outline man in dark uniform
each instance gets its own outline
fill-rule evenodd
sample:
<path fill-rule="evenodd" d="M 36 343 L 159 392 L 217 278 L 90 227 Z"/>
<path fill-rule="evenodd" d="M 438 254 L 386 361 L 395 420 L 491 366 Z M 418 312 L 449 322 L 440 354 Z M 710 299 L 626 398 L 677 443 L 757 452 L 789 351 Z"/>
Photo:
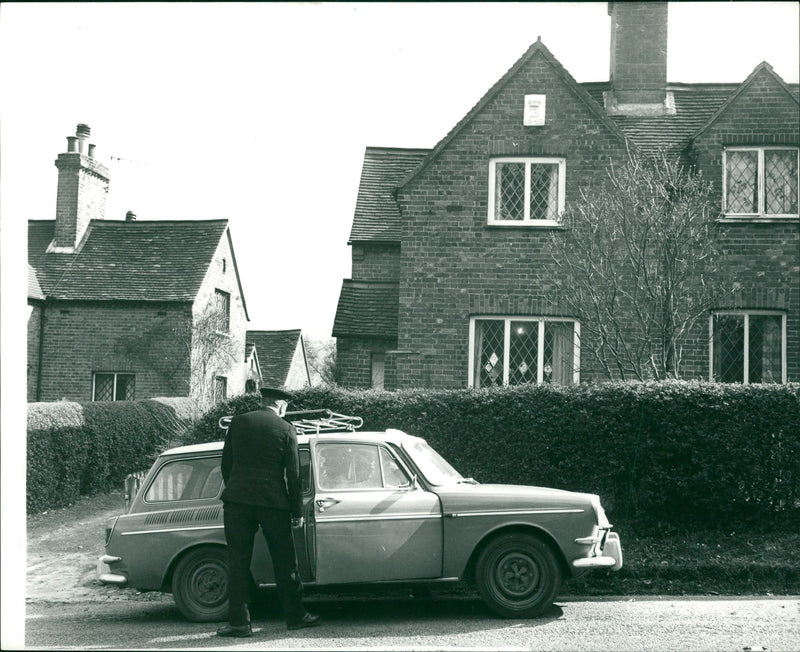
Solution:
<path fill-rule="evenodd" d="M 221 468 L 225 486 L 222 496 L 224 507 L 224 525 L 228 552 L 229 624 L 217 630 L 217 636 L 246 637 L 252 634 L 248 604 L 253 583 L 250 569 L 255 535 L 260 524 L 271 555 L 277 589 L 289 630 L 317 625 L 319 617 L 306 611 L 302 602 L 302 584 L 299 576 L 291 528 L 302 526 L 302 500 L 296 432 L 293 426 L 282 418 L 291 395 L 284 390 L 262 387 L 262 409 L 235 416 L 230 422 L 223 449 Z"/>

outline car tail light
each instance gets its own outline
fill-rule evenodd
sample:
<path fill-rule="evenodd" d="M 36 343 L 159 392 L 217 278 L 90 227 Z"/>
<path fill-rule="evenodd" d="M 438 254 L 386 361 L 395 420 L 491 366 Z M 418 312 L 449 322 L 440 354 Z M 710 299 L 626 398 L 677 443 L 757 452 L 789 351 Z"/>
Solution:
<path fill-rule="evenodd" d="M 107 521 L 105 529 L 105 546 L 108 546 L 112 534 L 117 521 L 118 517 L 113 517 Z"/>

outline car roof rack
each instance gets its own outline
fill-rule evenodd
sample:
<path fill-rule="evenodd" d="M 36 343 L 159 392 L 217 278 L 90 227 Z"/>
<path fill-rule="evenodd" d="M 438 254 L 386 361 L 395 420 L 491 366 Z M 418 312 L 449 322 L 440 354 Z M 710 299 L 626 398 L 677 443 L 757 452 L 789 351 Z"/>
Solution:
<path fill-rule="evenodd" d="M 353 431 L 362 426 L 364 420 L 360 417 L 340 414 L 327 409 L 313 409 L 315 410 L 290 411 L 285 413 L 284 418 L 293 424 L 299 434 L 318 434 L 324 432 Z M 227 430 L 234 415 L 220 417 L 218 424 L 221 429 Z"/>

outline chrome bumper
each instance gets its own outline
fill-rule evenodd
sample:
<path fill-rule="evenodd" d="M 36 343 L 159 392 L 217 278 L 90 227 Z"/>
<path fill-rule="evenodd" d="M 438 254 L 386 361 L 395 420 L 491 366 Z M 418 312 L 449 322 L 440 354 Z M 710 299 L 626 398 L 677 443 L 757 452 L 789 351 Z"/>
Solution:
<path fill-rule="evenodd" d="M 580 558 L 573 560 L 572 565 L 576 568 L 582 569 L 587 568 L 607 568 L 615 571 L 620 569 L 623 564 L 623 559 L 620 539 L 618 533 L 612 532 L 608 532 L 605 537 L 605 542 L 601 550 L 595 556 Z M 576 539 L 576 543 L 584 544 L 595 543 L 596 545 L 601 543 L 602 539 L 599 536 L 597 539 L 591 538 Z M 599 550 L 595 548 L 596 554 Z"/>
<path fill-rule="evenodd" d="M 114 562 L 121 561 L 121 558 L 108 555 L 102 555 L 97 562 L 96 572 L 98 581 L 104 584 L 109 584 L 123 586 L 127 584 L 127 577 L 120 574 L 111 572 L 109 564 Z"/>

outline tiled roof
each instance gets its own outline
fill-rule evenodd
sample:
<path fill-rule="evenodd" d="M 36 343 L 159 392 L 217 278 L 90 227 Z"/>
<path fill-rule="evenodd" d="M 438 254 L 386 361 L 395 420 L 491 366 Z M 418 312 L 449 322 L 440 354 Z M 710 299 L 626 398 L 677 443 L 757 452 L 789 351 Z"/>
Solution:
<path fill-rule="evenodd" d="M 117 221 L 95 220 L 90 223 L 82 246 L 74 253 L 65 254 L 45 253 L 53 236 L 54 221 L 29 221 L 28 242 L 28 261 L 35 269 L 45 294 L 58 299 L 92 300 L 194 301 L 218 246 L 227 228 L 227 220 L 181 221 Z"/>
<path fill-rule="evenodd" d="M 399 298 L 399 287 L 397 283 L 353 281 L 345 278 L 342 286 L 333 327 L 333 336 L 370 336 L 396 338 L 397 333 Z"/>
<path fill-rule="evenodd" d="M 399 184 L 427 155 L 432 150 L 367 147 L 365 154 L 353 223 L 349 241 L 397 241 L 400 237 L 400 214 L 392 192 Z"/>
<path fill-rule="evenodd" d="M 684 151 L 697 131 L 703 127 L 738 90 L 743 84 L 668 84 L 667 91 L 672 91 L 676 110 L 674 115 L 647 117 L 635 117 L 614 115 L 610 117 L 630 139 L 635 142 L 641 151 L 651 153 L 661 150 L 669 154 L 678 154 Z M 612 89 L 611 82 L 582 84 L 597 103 L 603 107 L 603 92 Z M 797 95 L 797 85 L 787 85 L 788 90 Z"/>
<path fill-rule="evenodd" d="M 301 334 L 300 328 L 292 330 L 260 331 L 247 330 L 246 342 L 255 346 L 261 369 L 263 383 L 271 386 L 280 387 L 285 385 L 288 377 L 292 362 Z"/>
<path fill-rule="evenodd" d="M 350 241 L 380 241 L 399 242 L 401 235 L 399 210 L 392 194 L 395 188 L 413 178 L 453 137 L 469 120 L 502 86 L 534 52 L 540 52 L 547 57 L 600 119 L 611 122 L 644 153 L 654 153 L 659 150 L 676 156 L 684 151 L 695 134 L 707 124 L 742 84 L 669 84 L 666 89 L 673 93 L 676 110 L 674 115 L 651 117 L 605 116 L 603 92 L 612 89 L 611 82 L 577 83 L 538 40 L 515 65 L 499 80 L 455 127 L 431 150 L 412 150 L 370 147 L 366 150 Z M 797 98 L 798 84 L 786 84 L 787 89 Z"/>

